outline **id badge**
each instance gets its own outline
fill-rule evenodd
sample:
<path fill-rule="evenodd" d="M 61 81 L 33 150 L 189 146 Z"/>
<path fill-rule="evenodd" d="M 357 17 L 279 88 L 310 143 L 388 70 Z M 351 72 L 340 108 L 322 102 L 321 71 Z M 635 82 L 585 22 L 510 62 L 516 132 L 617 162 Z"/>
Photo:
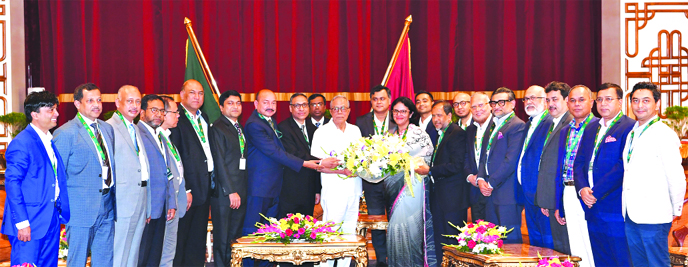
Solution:
<path fill-rule="evenodd" d="M 243 158 L 240 158 L 239 166 L 239 170 L 245 170 L 246 168 L 246 159 L 242 157 Z"/>
<path fill-rule="evenodd" d="M 110 167 L 105 166 L 101 166 L 102 170 L 101 175 L 102 173 L 102 177 L 100 177 L 104 179 L 104 182 L 108 174 L 109 168 Z M 108 187 L 111 185 L 107 185 Z"/>
<path fill-rule="evenodd" d="M 172 174 L 170 169 L 168 167 L 167 170 L 166 174 L 168 181 L 173 179 L 174 178 Z"/>

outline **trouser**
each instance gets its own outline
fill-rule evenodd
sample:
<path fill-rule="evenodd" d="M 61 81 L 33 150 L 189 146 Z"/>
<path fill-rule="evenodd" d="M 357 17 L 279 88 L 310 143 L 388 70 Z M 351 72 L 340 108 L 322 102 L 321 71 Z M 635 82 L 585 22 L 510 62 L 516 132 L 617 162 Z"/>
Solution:
<path fill-rule="evenodd" d="M 671 223 L 655 224 L 639 224 L 634 222 L 626 214 L 625 221 L 625 230 L 633 266 L 635 267 L 656 266 L 671 266 L 670 257 L 667 239 L 671 227 Z"/>
<path fill-rule="evenodd" d="M 556 210 L 552 209 L 547 211 L 549 211 L 549 222 L 552 234 L 552 238 L 553 242 L 554 250 L 561 252 L 568 255 L 571 255 L 571 250 L 569 246 L 569 240 L 568 233 L 566 225 L 561 225 L 556 219 L 555 214 Z"/>
<path fill-rule="evenodd" d="M 384 215 L 386 210 L 388 210 L 386 198 L 384 191 L 383 183 L 372 183 L 362 180 L 362 186 L 365 197 L 368 213 L 370 215 Z M 386 230 L 371 230 L 372 243 L 375 251 L 377 262 L 381 262 L 386 263 L 387 254 L 386 235 Z"/>
<path fill-rule="evenodd" d="M 12 248 L 10 257 L 11 259 L 11 266 L 20 265 L 24 263 L 33 263 L 37 266 L 57 266 L 57 261 L 58 257 L 60 233 L 59 210 L 55 207 L 46 235 L 39 239 L 33 238 L 28 242 L 21 241 L 15 236 L 8 236 Z"/>
<path fill-rule="evenodd" d="M 577 256 L 581 258 L 580 267 L 595 267 L 595 262 L 590 241 L 587 222 L 585 219 L 585 214 L 574 186 L 565 186 L 563 196 L 563 206 L 565 213 L 566 224 L 568 236 L 571 255 Z"/>
<path fill-rule="evenodd" d="M 155 219 L 151 219 L 144 229 L 140 247 L 138 266 L 147 266 L 156 267 L 160 265 L 160 260 L 162 256 L 162 252 L 166 226 L 166 212 L 163 212 L 162 217 Z"/>
<path fill-rule="evenodd" d="M 266 217 L 277 217 L 278 209 L 279 197 L 271 198 L 252 196 L 248 196 L 247 198 L 245 218 L 243 224 L 242 235 L 248 235 L 257 231 L 256 222 L 265 223 L 269 223 L 259 215 L 262 214 Z M 254 266 L 255 260 L 248 258 L 243 260 L 244 266 L 249 267 Z M 258 266 L 269 266 L 272 264 L 267 261 L 262 260 L 258 262 Z"/>
<path fill-rule="evenodd" d="M 89 227 L 69 226 L 66 227 L 66 235 L 69 246 L 67 261 L 67 267 L 82 267 L 86 265 L 89 252 L 91 252 L 91 266 L 113 266 L 114 227 L 114 192 L 109 192 L 102 196 L 101 205 L 99 209 L 99 213 L 93 225 Z M 70 220 L 76 220 L 76 218 L 70 218 Z"/>
<path fill-rule="evenodd" d="M 234 209 L 230 208 L 230 204 L 229 197 L 224 195 L 220 197 L 216 196 L 211 197 L 211 215 L 213 223 L 213 240 L 214 266 L 222 267 L 223 266 L 231 266 L 231 245 L 234 240 L 242 236 L 242 229 L 245 218 L 247 203 L 246 204 L 247 199 L 241 197 L 241 204 L 238 209 Z"/>
<path fill-rule="evenodd" d="M 552 234 L 550 225 L 549 218 L 542 213 L 540 207 L 533 205 L 535 204 L 525 203 L 525 214 L 528 233 L 530 245 L 552 249 L 554 248 L 552 238 Z"/>
<path fill-rule="evenodd" d="M 141 191 L 138 198 L 135 202 L 130 200 L 123 200 L 117 203 L 117 205 L 135 205 L 133 215 L 128 217 L 123 217 L 121 211 L 118 215 L 117 221 L 114 224 L 115 226 L 113 254 L 113 266 L 137 266 L 141 240 L 146 223 L 147 192 L 146 187 L 139 187 Z"/>
<path fill-rule="evenodd" d="M 193 199 L 194 203 L 203 201 L 204 203 L 200 205 L 190 207 L 183 218 L 179 220 L 177 236 L 177 245 L 173 265 L 182 267 L 197 266 L 205 266 L 206 245 L 206 241 L 209 213 L 209 200 Z"/>
<path fill-rule="evenodd" d="M 338 196 L 329 196 L 323 195 L 321 201 L 321 205 L 323 209 L 323 221 L 331 221 L 337 223 L 342 223 L 341 228 L 341 232 L 347 234 L 355 234 L 356 226 L 358 218 L 360 196 L 350 196 L 346 197 Z M 341 266 L 346 267 L 350 266 L 351 258 L 347 257 L 342 259 L 337 260 L 337 266 Z M 329 260 L 326 262 L 321 264 L 322 267 L 334 266 L 336 260 Z"/>
<path fill-rule="evenodd" d="M 169 267 L 173 266 L 173 261 L 175 257 L 176 251 L 177 238 L 179 218 L 176 214 L 173 219 L 166 222 L 166 225 L 161 258 L 160 263 L 160 267 Z M 186 208 L 185 206 L 181 207 L 182 208 Z"/>
<path fill-rule="evenodd" d="M 506 229 L 513 229 L 504 240 L 504 244 L 515 244 L 522 243 L 521 224 L 521 208 L 516 204 L 498 205 L 494 203 L 494 195 L 487 198 L 486 211 L 486 220 L 495 224 L 506 227 Z"/>

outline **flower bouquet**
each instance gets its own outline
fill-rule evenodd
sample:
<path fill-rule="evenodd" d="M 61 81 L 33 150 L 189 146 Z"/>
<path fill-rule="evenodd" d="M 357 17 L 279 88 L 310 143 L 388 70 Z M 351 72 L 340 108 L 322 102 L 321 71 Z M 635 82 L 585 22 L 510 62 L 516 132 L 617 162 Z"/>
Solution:
<path fill-rule="evenodd" d="M 31 263 L 24 263 L 20 265 L 14 265 L 11 267 L 38 267 L 35 264 Z"/>
<path fill-rule="evenodd" d="M 68 245 L 66 235 L 66 228 L 63 228 L 60 233 L 60 237 L 58 254 L 58 258 L 62 260 L 66 260 L 68 253 Z"/>
<path fill-rule="evenodd" d="M 403 172 L 405 181 L 408 186 L 411 186 L 411 179 L 415 176 L 419 181 L 422 177 L 414 173 L 414 170 L 425 162 L 421 159 L 410 156 L 406 147 L 406 141 L 397 135 L 387 133 L 384 135 L 375 135 L 371 137 L 363 137 L 352 143 L 342 153 L 329 152 L 329 155 L 337 158 L 343 164 L 336 167 L 335 170 L 342 170 L 347 169 L 359 177 L 365 180 L 373 183 L 377 183 L 392 175 Z"/>
<path fill-rule="evenodd" d="M 538 263 L 537 267 L 572 267 L 576 266 L 570 261 L 570 258 L 565 260 L 562 262 L 556 257 L 543 258 L 538 251 L 538 256 L 540 259 Z"/>
<path fill-rule="evenodd" d="M 454 225 L 450 222 L 448 223 L 460 231 L 460 235 L 444 235 L 444 236 L 458 239 L 458 245 L 446 245 L 450 247 L 453 247 L 462 252 L 469 252 L 477 254 L 502 254 L 503 241 L 501 239 L 506 238 L 506 234 L 512 231 L 513 228 L 508 230 L 503 226 L 498 226 L 489 222 L 481 220 L 478 220 L 474 223 L 465 223 L 465 227 L 459 227 Z"/>
<path fill-rule="evenodd" d="M 341 235 L 338 231 L 340 225 L 333 222 L 326 222 L 320 221 L 309 215 L 303 215 L 299 213 L 295 214 L 290 213 L 284 218 L 278 220 L 274 218 L 268 218 L 262 215 L 270 224 L 255 223 L 259 230 L 249 236 L 254 237 L 258 237 L 254 242 L 258 243 L 269 242 L 279 242 L 284 244 L 288 244 L 297 240 L 301 240 L 312 243 L 321 243 L 325 241 L 330 241 L 333 237 Z"/>

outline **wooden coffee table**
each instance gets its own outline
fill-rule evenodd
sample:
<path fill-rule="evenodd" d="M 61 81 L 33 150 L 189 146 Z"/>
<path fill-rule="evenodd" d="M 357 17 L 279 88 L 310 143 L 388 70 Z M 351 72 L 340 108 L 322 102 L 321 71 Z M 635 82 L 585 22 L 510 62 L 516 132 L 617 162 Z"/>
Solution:
<path fill-rule="evenodd" d="M 293 243 L 285 245 L 281 243 L 251 243 L 256 239 L 252 237 L 244 237 L 237 240 L 232 246 L 232 255 L 231 266 L 242 266 L 242 258 L 248 258 L 267 260 L 273 262 L 288 262 L 296 265 L 300 265 L 305 262 L 322 262 L 326 260 L 348 257 L 353 257 L 357 267 L 366 267 L 368 263 L 368 254 L 366 248 L 366 242 L 365 238 L 357 235 L 342 235 L 340 240 L 330 242 L 318 243 Z"/>
<path fill-rule="evenodd" d="M 538 251 L 543 258 L 548 258 L 552 256 L 558 257 L 561 262 L 569 258 L 575 266 L 579 266 L 578 262 L 582 260 L 579 257 L 567 255 L 550 249 L 527 245 L 528 244 L 504 244 L 504 254 L 500 255 L 479 255 L 468 253 L 460 252 L 454 248 L 443 246 L 444 254 L 441 267 L 488 267 L 515 267 L 519 266 L 528 267 L 536 267 L 539 260 Z"/>

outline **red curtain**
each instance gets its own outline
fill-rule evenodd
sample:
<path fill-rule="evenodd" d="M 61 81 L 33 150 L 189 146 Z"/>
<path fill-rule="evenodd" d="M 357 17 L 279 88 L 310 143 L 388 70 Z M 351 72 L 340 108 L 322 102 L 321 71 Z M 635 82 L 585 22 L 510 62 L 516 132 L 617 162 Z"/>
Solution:
<path fill-rule="evenodd" d="M 600 83 L 601 47 L 601 1 L 410 1 L 323 1 L 319 0 L 265 1 L 54 1 L 26 0 L 27 63 L 31 68 L 32 84 L 60 94 L 70 94 L 77 85 L 86 82 L 95 82 L 104 93 L 115 93 L 121 85 L 131 84 L 139 87 L 143 93 L 178 93 L 183 82 L 186 32 L 183 23 L 184 17 L 189 17 L 220 89 L 251 93 L 263 88 L 279 92 L 366 92 L 381 81 L 402 30 L 405 16 L 413 15 L 409 37 L 411 41 L 411 59 L 416 90 L 439 92 L 492 90 L 501 86 L 521 91 L 531 84 L 544 85 L 553 80 L 593 87 Z M 60 105 L 60 124 L 72 118 L 77 110 L 70 102 Z M 352 118 L 369 111 L 369 101 L 352 102 Z M 278 105 L 278 120 L 288 117 L 286 101 Z M 244 103 L 244 120 L 253 109 L 252 103 Z M 104 110 L 114 110 L 114 104 L 106 102 Z"/>

